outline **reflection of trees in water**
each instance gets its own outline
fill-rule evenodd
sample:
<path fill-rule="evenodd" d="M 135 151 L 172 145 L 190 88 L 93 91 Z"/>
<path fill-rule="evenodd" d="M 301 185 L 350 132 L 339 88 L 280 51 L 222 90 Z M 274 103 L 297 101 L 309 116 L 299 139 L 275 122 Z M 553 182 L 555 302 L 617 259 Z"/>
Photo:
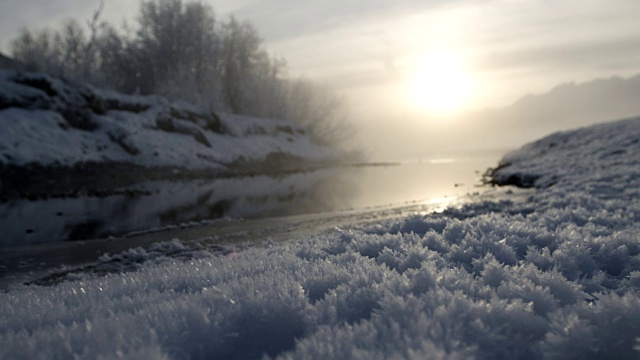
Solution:
<path fill-rule="evenodd" d="M 138 184 L 135 189 L 145 189 L 136 195 L 126 196 L 121 194 L 99 198 L 89 196 L 63 199 L 50 199 L 34 202 L 24 201 L 23 205 L 8 204 L 4 211 L 18 213 L 18 220 L 0 219 L 0 228 L 16 230 L 10 232 L 15 239 L 7 240 L 4 244 L 21 244 L 98 238 L 157 227 L 229 217 L 238 218 L 255 218 L 331 211 L 350 207 L 349 202 L 357 188 L 354 182 L 350 182 L 341 169 L 325 169 L 312 172 L 294 174 L 276 179 L 263 176 L 207 181 L 203 180 L 186 182 L 162 182 Z M 36 228 L 35 232 L 25 239 L 25 228 Z"/>
<path fill-rule="evenodd" d="M 182 207 L 169 209 L 161 212 L 156 215 L 162 225 L 170 225 L 185 222 L 196 221 L 210 219 L 216 219 L 224 217 L 230 207 L 231 207 L 232 201 L 222 200 L 210 204 L 207 202 L 204 203 L 198 202 Z"/>
<path fill-rule="evenodd" d="M 358 189 L 355 181 L 351 180 L 341 171 L 327 170 L 327 176 L 319 179 L 313 185 L 301 200 L 296 206 L 297 213 L 309 213 L 333 211 L 350 208 L 352 199 Z"/>
<path fill-rule="evenodd" d="M 159 219 L 162 226 L 180 223 L 214 219 L 225 217 L 257 218 L 261 217 L 291 215 L 296 214 L 329 211 L 348 207 L 349 199 L 355 188 L 355 184 L 345 181 L 334 170 L 321 170 L 313 172 L 295 174 L 279 178 L 259 177 L 219 180 L 213 182 L 188 185 L 194 187 L 192 194 L 198 194 L 193 201 L 161 210 L 151 216 Z M 157 196 L 162 196 L 169 191 L 161 193 Z"/>
<path fill-rule="evenodd" d="M 81 223 L 73 224 L 69 224 L 65 226 L 65 230 L 67 233 L 65 240 L 70 241 L 89 239 L 93 238 L 98 237 L 100 233 L 105 226 L 106 225 L 103 220 L 97 219 L 90 219 Z"/>

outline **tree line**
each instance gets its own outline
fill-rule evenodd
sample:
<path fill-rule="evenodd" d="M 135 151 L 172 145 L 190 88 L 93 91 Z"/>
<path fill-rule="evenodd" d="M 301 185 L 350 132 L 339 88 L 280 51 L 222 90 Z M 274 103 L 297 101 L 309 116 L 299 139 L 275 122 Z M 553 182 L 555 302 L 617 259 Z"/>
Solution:
<path fill-rule="evenodd" d="M 317 142 L 329 144 L 339 141 L 344 135 L 344 104 L 341 98 L 329 88 L 304 79 L 292 79 L 286 75 L 286 60 L 271 55 L 266 51 L 256 30 L 250 23 L 241 21 L 232 16 L 223 20 L 217 19 L 211 5 L 198 1 L 166 0 L 140 1 L 138 13 L 133 25 L 125 24 L 119 29 L 100 19 L 104 1 L 85 24 L 74 19 L 66 20 L 56 29 L 31 30 L 25 27 L 11 43 L 11 56 L 30 71 L 39 71 L 74 81 L 85 81 L 97 86 L 110 88 L 128 94 L 157 94 L 173 100 L 183 100 L 211 108 L 239 114 L 291 120 L 308 126 Z"/>

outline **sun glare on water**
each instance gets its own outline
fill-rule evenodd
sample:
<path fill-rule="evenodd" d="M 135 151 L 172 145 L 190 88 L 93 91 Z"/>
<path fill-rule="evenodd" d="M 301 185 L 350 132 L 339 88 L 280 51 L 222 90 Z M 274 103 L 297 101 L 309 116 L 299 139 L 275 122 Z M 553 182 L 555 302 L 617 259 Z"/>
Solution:
<path fill-rule="evenodd" d="M 452 53 L 435 53 L 423 56 L 416 62 L 413 74 L 409 83 L 409 95 L 413 104 L 425 111 L 437 114 L 447 114 L 462 110 L 467 106 L 471 95 L 471 82 L 469 73 L 464 67 L 459 57 Z"/>

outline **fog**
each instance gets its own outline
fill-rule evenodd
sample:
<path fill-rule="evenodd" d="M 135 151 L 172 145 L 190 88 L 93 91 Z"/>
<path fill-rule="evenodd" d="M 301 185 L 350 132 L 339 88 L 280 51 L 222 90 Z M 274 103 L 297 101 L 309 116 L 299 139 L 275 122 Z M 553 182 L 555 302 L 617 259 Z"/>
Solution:
<path fill-rule="evenodd" d="M 475 148 L 511 149 L 551 132 L 639 114 L 637 79 L 628 80 L 640 73 L 640 29 L 636 26 L 640 2 L 620 1 L 614 4 L 597 1 L 557 1 L 552 3 L 535 1 L 456 1 L 452 2 L 395 2 L 394 6 L 351 1 L 340 15 L 323 17 L 299 34 L 286 36 L 281 34 L 268 44 L 276 51 L 287 55 L 292 71 L 326 81 L 340 90 L 348 100 L 359 143 L 376 159 L 392 159 L 405 154 L 429 153 Z M 419 71 L 421 58 L 437 52 L 447 52 L 458 57 L 472 86 L 470 97 L 450 114 L 434 113 L 411 100 L 410 83 Z M 255 13 L 256 24 L 265 24 L 270 20 Z M 246 6 L 243 13 L 252 14 Z M 612 79 L 615 75 L 624 79 Z"/>
<path fill-rule="evenodd" d="M 360 118 L 358 137 L 361 144 L 372 144 L 367 149 L 373 158 L 383 161 L 390 161 L 433 154 L 444 154 L 468 150 L 512 150 L 553 132 L 561 131 L 640 115 L 640 75 L 627 78 L 615 77 L 598 79 L 582 83 L 563 83 L 543 93 L 526 95 L 508 106 L 466 111 L 457 114 L 439 115 L 401 113 L 391 116 L 373 116 Z"/>

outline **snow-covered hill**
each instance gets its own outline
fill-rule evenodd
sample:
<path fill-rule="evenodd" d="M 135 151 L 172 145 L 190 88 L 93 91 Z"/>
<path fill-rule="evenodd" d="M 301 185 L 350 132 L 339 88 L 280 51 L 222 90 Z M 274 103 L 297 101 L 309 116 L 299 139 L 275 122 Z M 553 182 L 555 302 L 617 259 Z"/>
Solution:
<path fill-rule="evenodd" d="M 599 193 L 606 188 L 618 186 L 617 192 L 636 191 L 625 180 L 634 179 L 640 166 L 640 117 L 563 132 L 554 133 L 508 154 L 502 160 L 500 166 L 491 173 L 492 183 L 499 185 L 514 185 L 522 187 L 533 187 L 544 188 L 558 184 L 554 188 L 564 187 L 568 191 L 585 186 L 588 178 L 593 189 Z"/>
<path fill-rule="evenodd" d="M 185 103 L 170 102 L 160 97 L 124 95 L 79 84 L 73 84 L 42 74 L 0 70 L 0 166 L 33 167 L 75 167 L 84 164 L 126 163 L 148 168 L 165 167 L 193 170 L 212 169 L 224 169 L 234 164 L 256 162 L 268 167 L 270 160 L 287 158 L 315 162 L 327 160 L 332 156 L 331 150 L 313 143 L 304 128 L 282 120 L 264 119 L 220 113 Z"/>

